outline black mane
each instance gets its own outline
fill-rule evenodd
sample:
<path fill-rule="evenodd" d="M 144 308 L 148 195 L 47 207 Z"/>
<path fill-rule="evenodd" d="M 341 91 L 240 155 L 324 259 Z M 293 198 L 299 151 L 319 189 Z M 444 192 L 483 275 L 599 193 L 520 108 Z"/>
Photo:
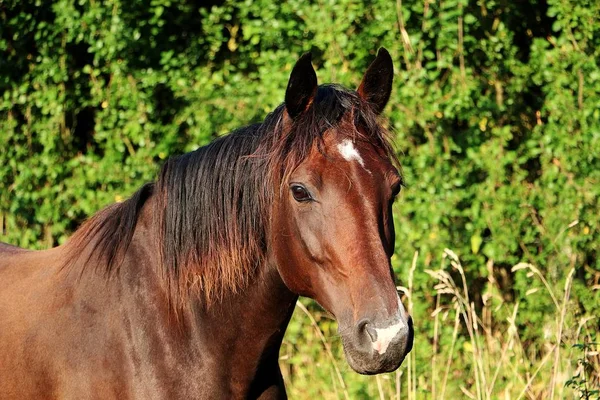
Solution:
<path fill-rule="evenodd" d="M 91 219 L 75 233 L 69 244 L 73 251 L 68 263 L 72 264 L 79 260 L 81 247 L 92 245 L 87 261 L 94 256 L 109 275 L 120 266 L 132 239 L 139 214 L 146 200 L 153 195 L 157 200 L 156 216 L 160 230 L 156 235 L 161 257 L 161 264 L 174 302 L 181 303 L 190 290 L 200 291 L 207 301 L 221 296 L 227 291 L 239 290 L 265 258 L 269 211 L 276 187 L 285 183 L 285 178 L 308 154 L 313 146 L 321 146 L 324 133 L 329 129 L 338 129 L 338 134 L 347 135 L 354 140 L 366 140 L 383 149 L 390 159 L 396 159 L 386 132 L 378 123 L 377 118 L 368 105 L 354 92 L 335 85 L 322 85 L 318 89 L 314 102 L 301 116 L 291 121 L 282 104 L 266 117 L 263 123 L 241 128 L 195 151 L 169 159 L 162 168 L 157 183 L 145 185 L 125 202 L 109 206 Z"/>

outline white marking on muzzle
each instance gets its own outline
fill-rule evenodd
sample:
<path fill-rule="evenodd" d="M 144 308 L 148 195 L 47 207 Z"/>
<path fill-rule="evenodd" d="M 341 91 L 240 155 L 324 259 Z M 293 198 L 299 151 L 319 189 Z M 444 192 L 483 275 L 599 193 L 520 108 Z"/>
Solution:
<path fill-rule="evenodd" d="M 340 153 L 345 160 L 349 161 L 356 160 L 362 167 L 366 169 L 362 158 L 350 139 L 346 139 L 338 144 L 337 147 Z"/>
<path fill-rule="evenodd" d="M 401 320 L 396 323 L 386 328 L 380 329 L 375 328 L 377 335 L 377 340 L 373 342 L 373 348 L 380 354 L 384 354 L 392 341 L 404 326 L 404 324 Z"/>
<path fill-rule="evenodd" d="M 375 328 L 377 338 L 372 344 L 374 349 L 380 354 L 384 354 L 387 350 L 390 344 L 399 332 L 403 329 L 408 328 L 404 321 L 404 317 L 402 314 L 404 309 L 400 299 L 398 296 L 398 322 L 391 325 L 386 328 L 379 329 Z"/>

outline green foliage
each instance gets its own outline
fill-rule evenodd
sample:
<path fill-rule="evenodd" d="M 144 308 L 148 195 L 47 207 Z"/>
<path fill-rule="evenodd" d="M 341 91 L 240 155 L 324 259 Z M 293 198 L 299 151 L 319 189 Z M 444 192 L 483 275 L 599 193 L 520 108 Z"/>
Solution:
<path fill-rule="evenodd" d="M 579 367 L 574 376 L 567 380 L 566 385 L 574 389 L 577 394 L 579 399 L 591 400 L 600 399 L 600 382 L 589 382 L 594 379 L 593 375 L 598 374 L 596 370 L 600 367 L 597 363 L 599 356 L 597 351 L 595 351 L 599 344 L 592 342 L 574 344 L 573 347 L 579 351 L 578 363 Z M 596 363 L 590 361 L 595 358 Z"/>
<path fill-rule="evenodd" d="M 385 114 L 394 133 L 408 186 L 396 207 L 397 247 L 392 263 L 402 285 L 406 284 L 413 254 L 419 250 L 411 295 L 417 334 L 416 376 L 425 374 L 433 353 L 434 322 L 429 313 L 449 301 L 436 295 L 427 269 L 438 268 L 444 248 L 452 248 L 461 258 L 475 307 L 482 310 L 487 298 L 494 303 L 497 326 L 504 326 L 516 304 L 522 317 L 517 327 L 530 357 L 543 356 L 549 327 L 555 323 L 556 309 L 565 286 L 568 271 L 575 269 L 568 309 L 569 322 L 600 315 L 599 205 L 600 191 L 600 43 L 600 3 L 595 0 L 500 1 L 362 0 L 217 1 L 133 0 L 59 0 L 50 4 L 35 0 L 0 2 L 0 240 L 31 248 L 44 248 L 63 243 L 82 221 L 102 207 L 126 197 L 144 182 L 154 179 L 158 166 L 169 156 L 194 149 L 239 126 L 258 121 L 282 101 L 291 66 L 302 52 L 311 51 L 320 81 L 355 86 L 380 45 L 388 48 L 396 63 L 395 88 Z M 304 357 L 325 360 L 319 343 L 294 319 L 285 346 L 313 342 L 312 355 L 291 353 L 290 369 Z M 366 377 L 348 382 L 348 393 L 360 397 L 377 395 Z M 546 281 L 532 279 L 524 270 L 511 268 L 522 261 L 535 266 Z M 333 387 L 338 379 L 327 369 L 317 369 L 323 380 Z M 442 328 L 441 341 L 451 343 L 452 323 Z M 324 318 L 319 326 L 334 336 L 334 323 Z M 322 387 L 299 392 L 307 396 L 323 396 Z M 455 346 L 470 343 L 461 331 Z M 568 336 L 562 346 L 573 344 Z"/>

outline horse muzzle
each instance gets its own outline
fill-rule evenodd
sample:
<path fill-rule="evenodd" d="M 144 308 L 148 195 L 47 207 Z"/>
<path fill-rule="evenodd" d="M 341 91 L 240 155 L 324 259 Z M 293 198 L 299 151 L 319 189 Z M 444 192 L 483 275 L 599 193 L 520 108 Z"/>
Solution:
<path fill-rule="evenodd" d="M 414 333 L 412 320 L 410 316 L 401 316 L 384 323 L 377 323 L 366 318 L 362 319 L 352 327 L 348 329 L 340 329 L 346 357 L 350 366 L 358 373 L 370 375 L 394 371 L 399 367 L 412 348 Z"/>

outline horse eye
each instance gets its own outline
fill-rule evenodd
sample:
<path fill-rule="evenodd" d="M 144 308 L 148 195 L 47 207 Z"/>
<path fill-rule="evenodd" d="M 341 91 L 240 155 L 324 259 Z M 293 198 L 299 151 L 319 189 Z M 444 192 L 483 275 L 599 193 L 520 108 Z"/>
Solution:
<path fill-rule="evenodd" d="M 292 185 L 291 189 L 293 196 L 296 201 L 302 202 L 307 201 L 312 199 L 307 189 L 300 185 Z"/>
<path fill-rule="evenodd" d="M 392 196 L 391 201 L 395 202 L 396 201 L 401 190 L 403 185 L 402 182 L 399 182 L 393 186 L 392 189 Z"/>

